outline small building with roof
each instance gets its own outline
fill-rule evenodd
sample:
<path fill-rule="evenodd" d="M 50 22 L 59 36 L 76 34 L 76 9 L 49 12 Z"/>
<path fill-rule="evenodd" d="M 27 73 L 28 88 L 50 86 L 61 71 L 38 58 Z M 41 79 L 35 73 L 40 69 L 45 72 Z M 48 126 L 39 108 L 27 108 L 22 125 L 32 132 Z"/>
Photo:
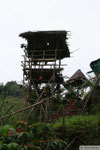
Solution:
<path fill-rule="evenodd" d="M 67 82 L 67 84 L 75 87 L 79 87 L 83 85 L 81 84 L 84 84 L 87 80 L 87 78 L 86 77 L 80 69 L 78 69 L 69 79 Z"/>

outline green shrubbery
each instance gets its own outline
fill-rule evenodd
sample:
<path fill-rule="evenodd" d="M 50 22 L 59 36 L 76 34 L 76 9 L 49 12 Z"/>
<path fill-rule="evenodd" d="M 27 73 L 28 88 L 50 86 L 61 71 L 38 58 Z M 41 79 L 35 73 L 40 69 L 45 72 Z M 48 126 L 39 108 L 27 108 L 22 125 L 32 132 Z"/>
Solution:
<path fill-rule="evenodd" d="M 33 119 L 39 121 L 38 120 L 38 118 L 35 114 L 34 119 L 33 116 L 27 117 L 28 113 L 29 114 L 30 110 L 23 113 L 24 114 L 19 114 L 8 119 L 4 119 L 1 123 L 0 132 L 0 150 L 64 150 L 67 145 L 75 138 L 75 140 L 73 144 L 69 147 L 69 150 L 77 150 L 79 149 L 79 145 L 100 145 L 100 138 L 99 140 L 100 134 L 100 116 L 99 112 L 100 105 L 96 106 L 93 106 L 93 107 L 90 114 L 81 115 L 79 116 L 69 117 L 65 116 L 65 126 L 63 126 L 63 120 L 64 119 L 60 118 L 53 124 L 49 124 L 43 123 L 42 124 L 38 123 L 33 124 Z M 25 101 L 23 97 L 23 99 L 14 97 L 10 97 L 10 92 L 8 98 L 5 91 L 1 93 L 0 106 L 0 115 L 4 115 L 20 109 L 24 107 Z M 59 97 L 56 98 L 54 102 L 53 110 L 58 112 L 63 109 L 65 102 L 66 104 L 66 99 Z M 11 86 L 9 83 L 6 87 L 9 85 L 12 87 L 11 89 L 8 88 L 9 92 L 12 91 L 14 86 L 17 91 L 17 85 L 15 86 L 16 83 L 12 84 L 11 82 Z M 23 119 L 23 117 L 26 121 L 16 121 L 20 119 L 18 118 Z M 4 88 L 3 84 L 0 89 Z M 8 125 L 4 125 L 7 124 L 12 124 L 12 126 Z M 37 108 L 37 113 L 39 113 L 39 111 Z M 17 95 L 19 95 L 18 92 Z"/>
<path fill-rule="evenodd" d="M 66 147 L 67 143 L 65 141 L 61 141 L 63 140 L 57 138 L 50 125 L 44 124 L 42 124 L 28 125 L 29 124 L 25 121 L 19 121 L 12 127 L 8 125 L 6 125 L 0 128 L 0 150 L 62 150 Z"/>
<path fill-rule="evenodd" d="M 4 85 L 3 83 L 0 83 L 0 95 L 1 95 L 4 90 L 6 92 L 8 96 L 14 96 L 15 97 L 24 95 L 23 94 L 23 92 L 22 85 L 19 84 L 15 81 L 10 81 L 12 82 L 8 82 Z M 1 98 L 2 97 L 0 97 L 0 98 Z"/>
<path fill-rule="evenodd" d="M 86 115 L 82 116 L 77 116 L 69 118 L 70 117 L 66 117 L 65 122 L 65 126 L 63 129 L 62 123 L 62 119 L 60 119 L 54 124 L 50 124 L 40 123 L 42 124 L 37 123 L 30 125 L 25 121 L 18 121 L 17 123 L 13 124 L 13 127 L 8 125 L 2 126 L 0 129 L 0 149 L 3 150 L 64 150 L 64 149 L 67 145 L 69 143 L 76 137 L 76 139 L 72 145 L 70 146 L 69 150 L 74 150 L 74 149 L 78 150 L 79 149 L 79 145 L 99 145 L 100 143 L 100 138 L 99 140 L 100 134 L 100 124 L 99 115 Z"/>
<path fill-rule="evenodd" d="M 78 150 L 79 145 L 99 145 L 100 143 L 100 138 L 99 140 L 100 134 L 100 128 L 99 123 L 100 125 L 99 115 L 83 115 L 81 116 L 77 116 L 70 118 L 66 117 L 65 126 L 65 128 L 62 127 L 62 121 L 61 119 L 54 125 L 53 126 L 56 130 L 57 137 L 62 138 L 60 139 L 67 141 L 65 142 L 70 143 L 73 138 L 76 137 L 76 140 L 75 141 L 70 148 L 70 150 L 73 150 L 75 148 Z"/>

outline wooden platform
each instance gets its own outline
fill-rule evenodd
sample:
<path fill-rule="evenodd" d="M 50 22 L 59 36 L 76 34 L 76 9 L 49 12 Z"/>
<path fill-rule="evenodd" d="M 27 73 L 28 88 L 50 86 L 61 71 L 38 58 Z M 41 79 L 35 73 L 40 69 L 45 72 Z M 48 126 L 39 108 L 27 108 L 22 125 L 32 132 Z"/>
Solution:
<path fill-rule="evenodd" d="M 56 69 L 54 73 L 54 69 L 29 69 L 27 70 L 28 74 L 28 78 L 36 83 L 47 83 L 50 79 L 51 77 L 51 81 L 49 82 L 54 82 L 54 79 L 56 83 L 63 82 L 63 78 L 59 75 L 60 71 L 64 69 L 61 68 L 60 69 Z M 53 75 L 53 73 L 55 75 L 55 79 Z M 26 74 L 26 69 L 24 71 Z"/>

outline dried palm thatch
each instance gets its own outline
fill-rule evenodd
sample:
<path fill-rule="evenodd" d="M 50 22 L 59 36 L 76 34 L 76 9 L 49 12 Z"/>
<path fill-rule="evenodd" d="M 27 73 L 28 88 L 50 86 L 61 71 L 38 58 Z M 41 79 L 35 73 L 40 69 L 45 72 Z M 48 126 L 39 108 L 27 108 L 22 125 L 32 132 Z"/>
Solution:
<path fill-rule="evenodd" d="M 48 58 L 52 58 L 55 54 L 55 48 L 56 50 L 56 58 L 58 59 L 62 59 L 66 57 L 70 57 L 70 51 L 69 53 L 68 43 L 65 41 L 68 39 L 67 34 L 68 36 L 67 32 L 68 33 L 67 31 L 40 31 L 36 32 L 29 32 L 21 33 L 19 36 L 26 39 L 28 44 L 27 45 L 27 51 L 30 58 L 33 54 L 35 54 L 35 58 L 39 59 L 40 58 L 41 58 L 43 54 L 42 52 L 45 51 L 44 54 L 45 52 L 45 57 Z"/>
<path fill-rule="evenodd" d="M 80 86 L 87 81 L 87 79 L 85 75 L 84 75 L 80 69 L 78 69 L 67 82 L 67 84 L 69 84 L 73 86 Z"/>

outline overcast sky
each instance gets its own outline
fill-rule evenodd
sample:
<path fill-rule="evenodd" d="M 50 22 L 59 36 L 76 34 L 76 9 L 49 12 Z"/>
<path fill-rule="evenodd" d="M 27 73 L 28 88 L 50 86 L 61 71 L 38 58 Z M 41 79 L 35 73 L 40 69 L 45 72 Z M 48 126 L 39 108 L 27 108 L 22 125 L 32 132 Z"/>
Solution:
<path fill-rule="evenodd" d="M 22 79 L 22 73 L 21 60 L 23 60 L 22 53 L 23 55 L 23 51 L 19 45 L 25 41 L 18 36 L 19 34 L 26 31 L 49 30 L 65 30 L 70 31 L 70 39 L 68 40 L 69 44 L 69 48 L 71 52 L 79 48 L 79 50 L 71 54 L 72 57 L 64 60 L 64 62 L 68 64 L 65 68 L 64 75 L 71 76 L 77 69 L 81 69 L 85 73 L 91 70 L 89 66 L 90 62 L 96 59 L 100 58 L 100 4 L 100 0 L 0 0 L 0 81 L 5 83 L 12 80 L 21 81 Z"/>

